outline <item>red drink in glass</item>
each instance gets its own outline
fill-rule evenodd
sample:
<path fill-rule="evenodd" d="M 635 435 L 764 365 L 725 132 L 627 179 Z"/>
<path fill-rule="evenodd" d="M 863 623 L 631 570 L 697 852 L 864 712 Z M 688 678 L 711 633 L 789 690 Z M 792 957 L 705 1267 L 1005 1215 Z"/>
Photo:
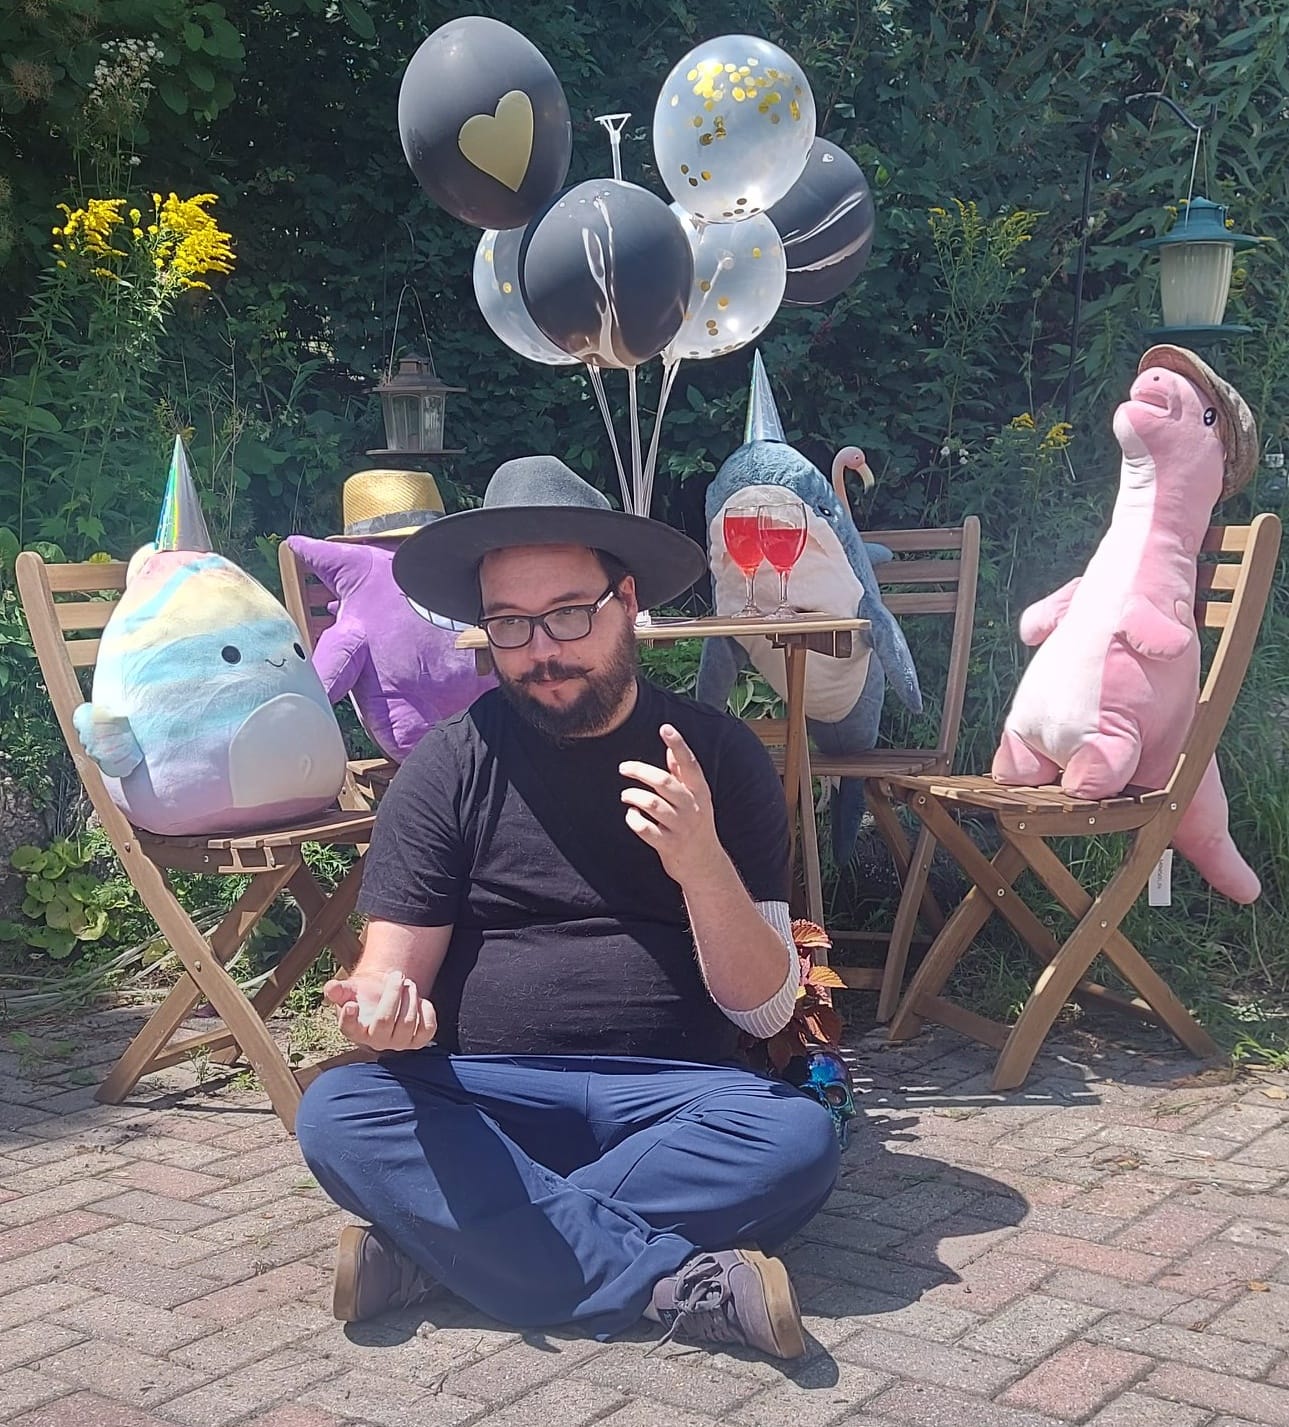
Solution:
<path fill-rule="evenodd" d="M 804 505 L 795 499 L 779 504 L 761 506 L 758 511 L 758 531 L 762 553 L 779 575 L 780 583 L 780 602 L 773 615 L 781 618 L 795 613 L 788 604 L 787 594 L 789 573 L 804 551 L 807 537 L 807 518 Z"/>
<path fill-rule="evenodd" d="M 728 554 L 744 575 L 746 583 L 745 606 L 737 612 L 737 617 L 753 617 L 761 614 L 754 597 L 754 575 L 764 557 L 759 532 L 759 512 L 757 506 L 728 507 L 723 516 L 723 537 Z"/>

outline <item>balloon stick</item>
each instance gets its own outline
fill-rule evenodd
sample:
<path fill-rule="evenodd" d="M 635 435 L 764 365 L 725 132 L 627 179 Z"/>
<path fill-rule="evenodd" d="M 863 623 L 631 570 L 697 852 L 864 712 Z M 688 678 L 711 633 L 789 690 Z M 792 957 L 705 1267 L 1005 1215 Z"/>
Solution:
<path fill-rule="evenodd" d="M 677 358 L 664 363 L 658 406 L 647 460 L 644 473 L 644 493 L 643 504 L 637 513 L 649 515 L 663 419 L 681 361 Z"/>
<path fill-rule="evenodd" d="M 601 370 L 597 366 L 587 363 L 587 369 L 611 443 L 623 495 L 624 510 L 629 513 L 633 511 L 632 493 L 629 487 L 610 410 L 604 390 Z"/>
<path fill-rule="evenodd" d="M 611 148 L 613 175 L 616 180 L 622 181 L 622 169 L 620 147 L 622 129 L 631 116 L 627 113 L 596 116 L 595 121 L 604 127 L 609 137 Z"/>
<path fill-rule="evenodd" d="M 648 508 L 645 493 L 643 475 L 637 379 L 637 367 L 628 368 L 629 404 L 629 415 L 631 435 L 632 481 L 635 501 L 634 508 L 636 514 L 648 515 Z"/>

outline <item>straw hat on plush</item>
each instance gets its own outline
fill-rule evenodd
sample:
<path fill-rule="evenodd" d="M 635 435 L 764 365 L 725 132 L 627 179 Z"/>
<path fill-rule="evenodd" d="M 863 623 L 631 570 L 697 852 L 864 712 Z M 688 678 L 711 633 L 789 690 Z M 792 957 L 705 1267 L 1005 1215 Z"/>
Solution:
<path fill-rule="evenodd" d="M 412 535 L 445 514 L 444 504 L 433 476 L 427 472 L 390 469 L 375 469 L 355 473 L 344 482 L 342 493 L 343 534 L 329 537 L 333 540 L 352 543 L 399 539 Z"/>
<path fill-rule="evenodd" d="M 472 623 L 480 617 L 479 563 L 487 552 L 515 546 L 542 545 L 581 545 L 613 554 L 634 577 L 641 609 L 663 604 L 679 595 L 703 575 L 707 564 L 704 551 L 686 535 L 654 519 L 612 509 L 607 498 L 553 455 L 532 455 L 508 461 L 498 468 L 488 484 L 481 507 L 454 513 L 426 528 L 400 547 L 392 563 L 395 581 L 412 601 L 453 620 Z"/>
<path fill-rule="evenodd" d="M 1225 452 L 1225 466 L 1222 497 L 1223 501 L 1242 489 L 1252 477 L 1259 461 L 1259 441 L 1254 415 L 1240 393 L 1191 350 L 1173 345 L 1164 344 L 1151 347 L 1139 361 L 1138 374 L 1152 367 L 1162 368 L 1182 375 L 1211 396 L 1219 417 L 1219 429 Z"/>

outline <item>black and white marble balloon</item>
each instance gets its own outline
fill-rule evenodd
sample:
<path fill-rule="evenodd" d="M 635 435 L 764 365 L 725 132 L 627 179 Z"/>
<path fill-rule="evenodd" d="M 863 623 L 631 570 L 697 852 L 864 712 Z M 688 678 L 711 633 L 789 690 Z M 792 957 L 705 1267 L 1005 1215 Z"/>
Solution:
<path fill-rule="evenodd" d="M 868 262 L 875 228 L 875 206 L 867 180 L 857 162 L 844 150 L 825 139 L 815 138 L 801 176 L 785 196 L 767 211 L 783 241 L 787 259 L 787 278 L 783 302 L 788 305 L 819 305 L 839 295 L 859 274 Z"/>
<path fill-rule="evenodd" d="M 578 184 L 552 201 L 527 227 L 518 269 L 525 305 L 536 325 L 555 345 L 583 362 L 600 367 L 633 368 L 662 352 L 680 329 L 693 282 L 694 266 L 690 245 L 676 215 L 662 199 L 631 183 L 604 178 Z"/>

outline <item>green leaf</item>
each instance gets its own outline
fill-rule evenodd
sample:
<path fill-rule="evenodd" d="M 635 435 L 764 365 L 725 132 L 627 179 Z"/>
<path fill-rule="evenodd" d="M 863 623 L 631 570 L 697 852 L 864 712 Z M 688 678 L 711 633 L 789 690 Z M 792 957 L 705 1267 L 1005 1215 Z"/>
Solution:
<path fill-rule="evenodd" d="M 202 49 L 205 39 L 205 33 L 201 26 L 187 21 L 182 28 L 183 39 L 188 49 L 195 51 Z"/>
<path fill-rule="evenodd" d="M 22 845 L 14 849 L 10 857 L 10 865 L 15 871 L 26 874 L 38 873 L 47 865 L 48 859 L 47 852 L 33 845 Z"/>
<path fill-rule="evenodd" d="M 158 86 L 158 92 L 164 104 L 174 113 L 182 116 L 188 112 L 189 104 L 188 95 L 170 79 L 162 79 Z"/>
<path fill-rule="evenodd" d="M 375 25 L 370 15 L 359 0 L 341 0 L 341 8 L 345 15 L 350 27 L 361 39 L 368 40 L 375 38 Z"/>

